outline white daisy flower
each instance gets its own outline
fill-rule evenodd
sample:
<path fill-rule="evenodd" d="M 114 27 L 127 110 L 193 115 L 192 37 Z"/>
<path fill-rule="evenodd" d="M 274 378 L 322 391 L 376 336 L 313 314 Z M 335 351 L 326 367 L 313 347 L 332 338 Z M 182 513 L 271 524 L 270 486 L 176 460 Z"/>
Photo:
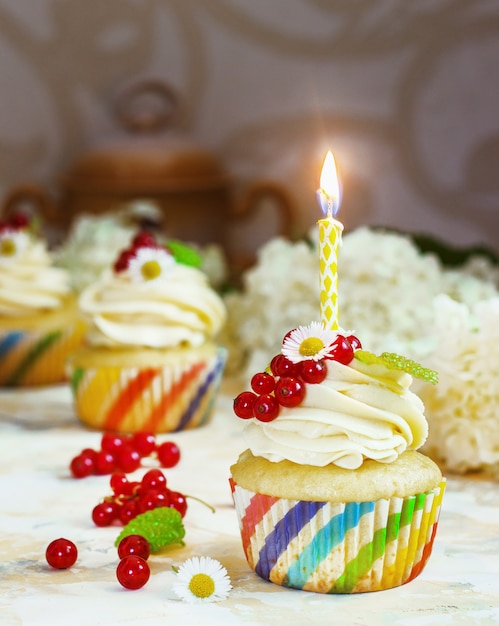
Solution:
<path fill-rule="evenodd" d="M 220 562 L 209 557 L 193 557 L 185 561 L 179 568 L 175 570 L 177 574 L 177 581 L 173 586 L 173 591 L 180 599 L 190 603 L 213 602 L 223 600 L 227 597 L 229 592 L 232 588 L 231 582 L 226 569 Z"/>
<path fill-rule="evenodd" d="M 284 341 L 281 352 L 287 358 L 294 363 L 309 359 L 318 361 L 328 356 L 331 352 L 335 340 L 340 332 L 326 329 L 318 322 L 312 322 L 307 326 L 301 326 L 291 331 Z"/>
<path fill-rule="evenodd" d="M 173 256 L 163 248 L 142 247 L 138 249 L 134 257 L 130 260 L 128 268 L 128 274 L 134 282 L 150 282 L 159 280 L 165 277 L 169 271 L 175 264 L 175 260 Z"/>
<path fill-rule="evenodd" d="M 29 240 L 29 236 L 24 232 L 8 228 L 0 232 L 0 262 L 6 262 L 11 261 L 21 256 L 28 246 Z"/>

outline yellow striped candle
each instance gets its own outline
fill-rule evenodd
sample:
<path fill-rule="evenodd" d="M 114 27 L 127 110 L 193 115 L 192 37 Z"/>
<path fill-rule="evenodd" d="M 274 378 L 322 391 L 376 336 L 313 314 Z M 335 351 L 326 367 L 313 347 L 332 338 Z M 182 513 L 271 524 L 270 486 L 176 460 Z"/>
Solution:
<path fill-rule="evenodd" d="M 337 268 L 339 248 L 342 244 L 342 237 L 343 225 L 334 217 L 338 211 L 340 202 L 340 191 L 333 154 L 329 150 L 325 159 L 320 179 L 320 188 L 317 192 L 319 203 L 325 217 L 318 221 L 319 233 L 320 286 L 320 310 L 322 326 L 329 330 L 338 330 L 339 324 L 338 279 Z"/>

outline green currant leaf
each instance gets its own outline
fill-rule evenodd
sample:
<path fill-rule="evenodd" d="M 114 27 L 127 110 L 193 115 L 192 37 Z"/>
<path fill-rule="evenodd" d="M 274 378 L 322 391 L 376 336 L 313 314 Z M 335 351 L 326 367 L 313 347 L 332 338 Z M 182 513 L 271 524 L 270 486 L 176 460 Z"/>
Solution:
<path fill-rule="evenodd" d="M 125 526 L 115 541 L 115 545 L 118 546 L 121 540 L 126 536 L 133 534 L 137 534 L 146 538 L 150 545 L 151 552 L 154 553 L 171 544 L 177 543 L 184 545 L 182 540 L 185 535 L 185 530 L 180 513 L 175 509 L 171 507 L 160 507 L 138 515 Z"/>
<path fill-rule="evenodd" d="M 201 256 L 192 248 L 176 240 L 169 240 L 167 243 L 167 247 L 171 252 L 177 262 L 186 265 L 194 267 L 200 267 L 202 262 Z"/>
<path fill-rule="evenodd" d="M 395 353 L 391 353 L 385 352 L 378 356 L 366 350 L 356 350 L 354 356 L 361 362 L 367 364 L 380 364 L 390 369 L 401 370 L 406 372 L 415 377 L 423 380 L 435 385 L 438 381 L 438 374 L 433 370 L 425 368 L 417 362 Z"/>

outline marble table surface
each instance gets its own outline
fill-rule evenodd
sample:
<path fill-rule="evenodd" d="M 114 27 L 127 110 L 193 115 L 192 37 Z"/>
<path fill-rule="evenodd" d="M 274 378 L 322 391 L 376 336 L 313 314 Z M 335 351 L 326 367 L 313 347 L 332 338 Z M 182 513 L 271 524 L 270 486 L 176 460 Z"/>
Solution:
<path fill-rule="evenodd" d="M 232 394 L 222 389 L 212 423 L 199 429 L 158 437 L 159 441 L 174 440 L 181 449 L 182 458 L 177 467 L 165 471 L 171 488 L 204 499 L 215 507 L 216 512 L 191 499 L 184 523 L 186 529 L 185 546 L 172 548 L 150 557 L 151 577 L 146 586 L 136 591 L 124 590 L 116 580 L 115 573 L 118 560 L 114 542 L 120 527 L 97 528 L 90 518 L 92 507 L 110 492 L 108 476 L 97 476 L 78 480 L 71 478 L 68 468 L 71 458 L 85 447 L 99 447 L 100 434 L 83 427 L 74 416 L 68 387 L 63 386 L 37 390 L 0 392 L 0 626 L 86 626 L 95 625 L 146 626 L 159 624 L 206 625 L 282 625 L 325 624 L 365 626 L 398 624 L 402 625 L 499 624 L 499 484 L 483 477 L 449 477 L 432 558 L 420 576 L 402 587 L 374 593 L 330 596 L 288 589 L 261 580 L 246 566 L 228 482 L 228 469 L 243 448 L 242 423 L 231 415 Z M 190 557 L 206 555 L 218 559 L 227 569 L 234 587 L 226 601 L 193 605 L 177 600 L 171 590 L 175 575 L 171 569 Z M 79 561 L 69 570 L 54 570 L 47 565 L 44 555 L 47 544 L 57 537 L 66 537 L 78 544 Z M 143 468 L 134 473 L 138 479 L 144 472 Z"/>

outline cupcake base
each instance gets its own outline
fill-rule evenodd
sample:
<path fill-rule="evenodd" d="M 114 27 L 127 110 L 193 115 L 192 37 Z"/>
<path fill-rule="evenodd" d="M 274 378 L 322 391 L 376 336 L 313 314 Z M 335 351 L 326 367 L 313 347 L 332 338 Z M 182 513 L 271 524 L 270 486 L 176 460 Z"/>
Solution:
<path fill-rule="evenodd" d="M 243 547 L 249 565 L 262 579 L 287 587 L 322 593 L 343 594 L 376 591 L 399 586 L 415 578 L 423 569 L 430 555 L 437 528 L 441 503 L 445 488 L 445 479 L 435 488 L 425 493 L 404 497 L 394 497 L 365 502 L 318 502 L 280 498 L 253 492 L 240 486 L 231 478 L 232 493 L 239 521 Z"/>
<path fill-rule="evenodd" d="M 70 375 L 76 413 L 80 420 L 91 428 L 130 433 L 145 431 L 154 433 L 180 431 L 201 426 L 209 421 L 221 381 L 226 355 L 225 348 L 208 345 L 197 349 L 120 351 L 86 349 L 74 354 L 69 363 Z"/>

